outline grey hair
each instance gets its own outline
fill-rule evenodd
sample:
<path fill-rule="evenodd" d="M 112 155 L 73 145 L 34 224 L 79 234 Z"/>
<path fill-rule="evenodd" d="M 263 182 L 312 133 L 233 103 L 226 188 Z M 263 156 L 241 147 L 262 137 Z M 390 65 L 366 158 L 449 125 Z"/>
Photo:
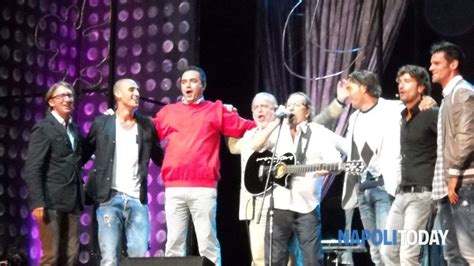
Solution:
<path fill-rule="evenodd" d="M 276 100 L 275 96 L 269 93 L 265 92 L 260 92 L 255 95 L 252 101 L 252 109 L 255 102 L 258 98 L 264 99 L 267 102 L 272 105 L 273 108 L 275 111 L 278 106 L 277 100 Z"/>

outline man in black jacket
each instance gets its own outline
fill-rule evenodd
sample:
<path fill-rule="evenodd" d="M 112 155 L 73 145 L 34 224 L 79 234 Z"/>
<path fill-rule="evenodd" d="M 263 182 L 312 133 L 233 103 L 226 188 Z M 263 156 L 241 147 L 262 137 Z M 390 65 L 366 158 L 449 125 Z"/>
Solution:
<path fill-rule="evenodd" d="M 45 99 L 48 105 L 48 111 L 47 116 L 33 127 L 25 166 L 24 178 L 28 187 L 33 217 L 38 221 L 43 254 L 39 265 L 76 265 L 79 248 L 78 236 L 80 212 L 83 208 L 83 194 L 81 174 L 81 144 L 82 140 L 76 124 L 72 123 L 71 116 L 74 106 L 74 92 L 71 84 L 60 82 L 53 85 L 46 94 Z"/>
<path fill-rule="evenodd" d="M 97 207 L 96 213 L 98 225 L 98 238 L 101 254 L 101 265 L 118 265 L 120 259 L 122 243 L 126 242 L 127 253 L 129 257 L 144 257 L 148 248 L 150 229 L 147 201 L 147 185 L 148 165 L 150 156 L 156 164 L 161 164 L 162 155 L 157 138 L 156 131 L 150 119 L 143 117 L 135 111 L 139 103 L 139 91 L 137 83 L 130 79 L 123 79 L 116 82 L 114 86 L 114 94 L 117 106 L 115 115 L 103 115 L 96 118 L 88 135 L 85 155 L 85 159 L 89 158 L 91 154 L 95 152 L 95 166 L 86 187 L 86 192 L 93 200 Z"/>

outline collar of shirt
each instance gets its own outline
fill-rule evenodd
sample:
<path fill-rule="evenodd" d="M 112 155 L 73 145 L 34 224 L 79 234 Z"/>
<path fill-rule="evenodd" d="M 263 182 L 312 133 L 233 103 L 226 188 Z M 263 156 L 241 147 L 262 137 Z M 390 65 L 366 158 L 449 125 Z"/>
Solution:
<path fill-rule="evenodd" d="M 446 86 L 442 91 L 443 97 L 451 93 L 453 90 L 456 84 L 461 80 L 462 80 L 462 76 L 461 75 L 457 75 L 451 79 Z"/>
<path fill-rule="evenodd" d="M 190 103 L 186 101 L 184 97 L 183 96 L 181 101 L 185 104 L 198 104 L 204 101 L 205 100 L 203 96 L 201 97 L 195 101 Z"/>
<path fill-rule="evenodd" d="M 378 100 L 374 103 L 375 104 L 371 106 L 371 107 L 364 111 L 360 110 L 361 113 L 367 113 L 374 109 L 378 104 L 379 100 L 377 99 Z"/>
<path fill-rule="evenodd" d="M 65 127 L 66 127 L 66 122 L 57 112 L 53 110 L 52 112 L 51 110 L 51 114 L 57 119 L 59 123 Z M 70 117 L 68 122 L 67 125 L 71 124 L 72 120 L 72 117 Z"/>
<path fill-rule="evenodd" d="M 413 107 L 412 112 L 412 116 L 413 118 L 416 114 L 420 112 L 419 105 L 421 101 L 418 101 L 416 105 Z M 408 113 L 408 108 L 404 108 L 404 109 L 401 113 L 402 117 L 405 119 Z"/>
<path fill-rule="evenodd" d="M 309 121 L 304 121 L 300 123 L 299 123 L 296 128 L 297 130 L 297 132 L 302 132 L 304 134 L 306 133 L 308 126 L 307 128 L 308 122 Z"/>

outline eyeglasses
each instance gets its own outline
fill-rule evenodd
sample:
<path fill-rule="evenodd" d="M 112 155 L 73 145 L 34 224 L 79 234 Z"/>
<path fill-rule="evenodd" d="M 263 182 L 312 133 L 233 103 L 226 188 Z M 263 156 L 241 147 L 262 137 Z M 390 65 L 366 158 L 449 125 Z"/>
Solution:
<path fill-rule="evenodd" d="M 286 108 L 298 108 L 304 107 L 308 106 L 304 103 L 287 103 L 286 106 Z"/>
<path fill-rule="evenodd" d="M 70 99 L 74 99 L 74 95 L 71 93 L 61 93 L 63 94 L 59 94 L 51 97 L 53 99 L 58 99 L 63 100 L 64 98 L 69 97 Z"/>

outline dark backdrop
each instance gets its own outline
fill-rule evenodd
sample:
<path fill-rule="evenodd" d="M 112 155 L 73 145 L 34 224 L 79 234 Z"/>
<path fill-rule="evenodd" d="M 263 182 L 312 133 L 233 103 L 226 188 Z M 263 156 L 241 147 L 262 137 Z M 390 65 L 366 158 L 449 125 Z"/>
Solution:
<path fill-rule="evenodd" d="M 254 44 L 255 13 L 256 1 L 252 0 L 232 1 L 223 1 L 205 0 L 200 2 L 200 51 L 198 61 L 207 73 L 208 83 L 204 93 L 206 98 L 211 100 L 220 99 L 225 103 L 233 104 L 242 116 L 251 119 L 250 103 L 255 93 L 254 87 L 254 67 L 255 63 Z M 240 186 L 240 157 L 229 153 L 225 145 L 221 145 L 221 179 L 218 190 L 217 223 L 217 229 L 221 247 L 223 265 L 249 265 L 250 253 L 245 223 L 238 221 L 239 190 Z"/>

